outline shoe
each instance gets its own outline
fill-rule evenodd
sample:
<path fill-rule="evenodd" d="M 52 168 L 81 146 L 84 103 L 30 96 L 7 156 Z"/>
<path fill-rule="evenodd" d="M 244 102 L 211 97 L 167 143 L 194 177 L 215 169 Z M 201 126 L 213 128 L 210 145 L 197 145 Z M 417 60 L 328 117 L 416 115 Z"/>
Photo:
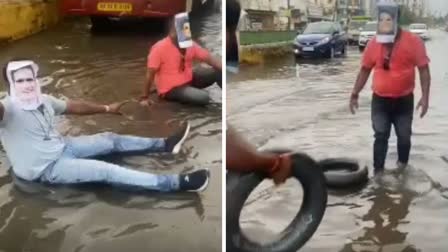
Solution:
<path fill-rule="evenodd" d="M 188 122 L 182 127 L 183 128 L 171 136 L 165 139 L 165 148 L 166 152 L 170 152 L 174 154 L 178 154 L 181 148 L 183 143 L 186 139 L 189 133 L 190 129 L 190 123 Z"/>
<path fill-rule="evenodd" d="M 180 175 L 180 185 L 179 187 L 180 191 L 197 192 L 203 191 L 207 188 L 209 181 L 210 173 L 208 169 L 201 169 L 203 170 L 199 170 L 189 173 Z"/>

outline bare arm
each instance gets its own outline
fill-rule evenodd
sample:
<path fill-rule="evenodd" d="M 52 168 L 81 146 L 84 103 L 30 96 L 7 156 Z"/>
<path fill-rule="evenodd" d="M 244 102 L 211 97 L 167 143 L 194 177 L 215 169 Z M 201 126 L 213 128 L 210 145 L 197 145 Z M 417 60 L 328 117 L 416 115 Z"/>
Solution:
<path fill-rule="evenodd" d="M 101 113 L 105 113 L 120 114 L 120 109 L 124 104 L 128 102 L 129 101 L 125 101 L 114 103 L 109 105 L 105 105 L 97 104 L 92 102 L 80 101 L 69 100 L 68 102 L 67 100 L 67 105 L 66 109 L 64 113 L 66 114 L 77 115 L 89 115 Z"/>
<path fill-rule="evenodd" d="M 100 113 L 106 113 L 107 111 L 106 105 L 102 105 L 93 103 L 92 102 L 80 101 L 70 100 L 68 101 L 67 102 L 67 107 L 65 113 L 65 114 L 84 115 L 88 115 Z"/>
<path fill-rule="evenodd" d="M 422 98 L 426 100 L 427 101 L 429 101 L 430 87 L 431 79 L 430 70 L 428 65 L 426 65 L 422 67 L 417 68 L 419 69 L 420 78 L 421 82 Z"/>
<path fill-rule="evenodd" d="M 229 127 L 227 131 L 226 148 L 226 168 L 229 170 L 244 172 L 258 171 L 267 172 L 275 165 L 276 159 L 275 155 L 259 153 L 254 146 L 249 143 L 238 134 L 233 128 Z"/>
<path fill-rule="evenodd" d="M 146 76 L 146 80 L 144 85 L 142 99 L 148 99 L 150 92 L 151 94 L 151 89 L 153 85 L 155 77 L 156 70 L 152 68 L 148 68 L 147 71 Z"/>
<path fill-rule="evenodd" d="M 204 62 L 213 67 L 215 70 L 222 71 L 222 65 L 221 61 L 211 55 L 205 59 Z"/>

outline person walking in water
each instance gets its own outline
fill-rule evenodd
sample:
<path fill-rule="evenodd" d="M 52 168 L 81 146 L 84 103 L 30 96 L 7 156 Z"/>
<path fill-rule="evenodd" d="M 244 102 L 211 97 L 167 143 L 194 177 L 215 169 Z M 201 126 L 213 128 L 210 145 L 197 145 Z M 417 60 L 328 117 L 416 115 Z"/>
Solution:
<path fill-rule="evenodd" d="M 87 115 L 103 113 L 120 114 L 120 108 L 127 102 L 119 102 L 108 105 L 104 105 L 88 102 L 70 100 L 64 101 L 49 95 L 41 94 L 40 87 L 37 77 L 38 65 L 29 60 L 17 60 L 8 62 L 3 69 L 3 74 L 8 90 L 8 96 L 0 101 L 0 120 L 1 142 L 12 165 L 13 174 L 23 180 L 54 184 L 70 184 L 94 182 L 166 192 L 183 191 L 201 191 L 207 187 L 209 179 L 209 171 L 204 169 L 185 174 L 158 175 L 134 170 L 94 159 L 101 155 L 136 152 L 158 153 L 163 152 L 177 154 L 186 139 L 190 129 L 190 124 L 186 123 L 177 133 L 165 138 L 146 138 L 134 136 L 120 135 L 110 132 L 87 136 L 71 137 L 64 137 L 56 129 L 56 115 Z"/>
<path fill-rule="evenodd" d="M 427 114 L 430 95 L 430 75 L 429 60 L 423 41 L 417 36 L 400 28 L 397 23 L 401 12 L 396 5 L 396 12 L 391 8 L 379 11 L 379 28 L 378 35 L 368 43 L 363 56 L 360 70 L 350 97 L 349 108 L 353 115 L 358 107 L 358 99 L 359 95 L 373 70 L 373 92 L 371 106 L 371 119 L 374 132 L 373 161 L 374 168 L 376 173 L 384 171 L 388 147 L 388 142 L 393 124 L 398 141 L 397 148 L 398 156 L 397 165 L 400 169 L 406 167 L 409 161 L 411 145 L 412 126 L 414 106 L 415 72 L 417 67 L 420 75 L 422 96 L 417 105 L 417 109 L 421 109 L 420 115 L 421 119 Z M 387 37 L 383 40 L 380 34 L 392 34 L 393 42 L 387 41 Z M 394 34 L 394 27 L 397 28 Z"/>

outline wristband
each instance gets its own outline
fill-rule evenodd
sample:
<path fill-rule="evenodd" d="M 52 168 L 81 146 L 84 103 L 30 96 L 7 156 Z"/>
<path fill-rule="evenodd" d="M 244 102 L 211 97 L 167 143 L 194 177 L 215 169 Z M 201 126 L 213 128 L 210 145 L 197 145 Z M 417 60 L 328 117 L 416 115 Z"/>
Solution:
<path fill-rule="evenodd" d="M 106 113 L 109 112 L 110 112 L 110 107 L 107 105 L 103 106 L 105 107 Z"/>
<path fill-rule="evenodd" d="M 352 98 L 358 98 L 359 96 L 359 94 L 353 93 L 351 95 Z"/>

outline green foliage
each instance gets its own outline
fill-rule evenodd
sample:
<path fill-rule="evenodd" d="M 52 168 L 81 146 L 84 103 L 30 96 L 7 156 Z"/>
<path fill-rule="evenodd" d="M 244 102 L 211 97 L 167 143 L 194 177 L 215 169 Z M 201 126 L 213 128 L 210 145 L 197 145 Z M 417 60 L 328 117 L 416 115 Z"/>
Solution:
<path fill-rule="evenodd" d="M 258 31 L 254 32 L 248 31 L 241 31 L 240 34 L 240 41 L 241 45 L 263 44 L 267 43 L 282 42 L 291 41 L 295 38 L 296 34 L 296 31 Z"/>

